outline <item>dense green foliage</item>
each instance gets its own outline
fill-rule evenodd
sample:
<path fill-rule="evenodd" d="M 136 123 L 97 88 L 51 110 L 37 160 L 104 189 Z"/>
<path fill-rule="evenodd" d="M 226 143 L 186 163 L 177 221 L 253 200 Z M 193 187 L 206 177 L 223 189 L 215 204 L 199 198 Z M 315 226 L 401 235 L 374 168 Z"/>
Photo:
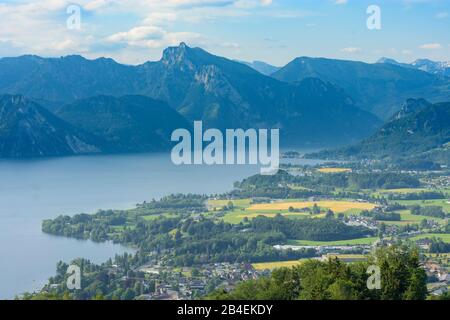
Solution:
<path fill-rule="evenodd" d="M 352 157 L 368 159 L 382 159 L 395 162 L 401 165 L 406 164 L 407 168 L 423 166 L 425 169 L 436 168 L 440 168 L 435 164 L 450 165 L 450 150 L 449 146 L 450 138 L 450 103 L 443 103 L 431 104 L 423 100 L 416 100 L 410 99 L 401 111 L 373 135 L 356 145 L 335 150 L 320 152 L 309 156 L 322 157 L 330 157 L 334 158 L 341 157 L 345 158 Z"/>
<path fill-rule="evenodd" d="M 438 206 L 422 206 L 424 207 L 419 206 L 416 206 L 412 207 L 411 212 L 414 215 L 419 215 L 431 217 L 441 218 L 443 219 L 447 217 L 449 215 L 444 212 L 442 207 Z"/>
<path fill-rule="evenodd" d="M 0 95 L 0 158 L 25 158 L 39 156 L 55 156 L 72 155 L 90 153 L 96 153 L 102 151 L 103 144 L 101 140 L 73 126 L 57 117 L 39 105 L 19 95 Z"/>
<path fill-rule="evenodd" d="M 96 96 L 65 105 L 54 111 L 56 115 L 74 126 L 92 134 L 104 140 L 106 151 L 115 152 L 147 152 L 169 150 L 171 133 L 178 128 L 185 128 L 189 129 L 191 125 L 177 112 L 165 103 L 143 96 L 125 96 L 118 98 L 110 96 Z"/>
<path fill-rule="evenodd" d="M 450 253 L 450 243 L 447 243 L 443 241 L 440 239 L 433 238 L 432 240 L 431 238 L 431 242 L 429 250 L 430 253 Z"/>
<path fill-rule="evenodd" d="M 208 299 L 235 300 L 257 300 L 261 299 L 274 300 L 292 300 L 296 299 L 309 300 L 424 300 L 427 295 L 425 271 L 420 267 L 418 252 L 406 247 L 393 246 L 393 247 L 379 249 L 371 260 L 367 262 L 348 264 L 343 263 L 337 259 L 331 259 L 326 262 L 311 260 L 297 267 L 289 269 L 280 269 L 273 272 L 271 277 L 245 282 L 230 292 L 220 290 L 207 297 Z M 371 264 L 377 265 L 381 272 L 381 289 L 369 290 L 367 284 L 369 275 L 367 271 Z"/>
<path fill-rule="evenodd" d="M 146 278 L 143 273 L 134 271 L 133 267 L 139 263 L 141 258 L 139 255 L 124 254 L 123 256 L 116 256 L 113 263 L 111 259 L 100 265 L 94 264 L 87 260 L 81 259 L 74 260 L 71 264 L 79 266 L 81 274 L 81 290 L 68 290 L 66 285 L 69 275 L 67 272 L 69 265 L 63 262 L 58 262 L 56 270 L 56 275 L 49 279 L 49 284 L 44 287 L 42 293 L 26 294 L 20 299 L 31 300 L 131 300 L 142 294 L 154 292 L 155 287 L 155 283 L 151 282 L 144 286 L 142 280 Z"/>
<path fill-rule="evenodd" d="M 281 169 L 276 175 L 269 176 L 265 175 L 255 175 L 235 184 L 235 187 L 240 188 L 239 192 L 243 192 L 244 196 L 248 192 L 257 193 L 261 190 L 268 190 L 271 188 L 276 188 L 280 185 L 285 185 L 296 184 L 315 190 L 319 190 L 319 192 L 303 191 L 306 195 L 314 194 L 315 195 L 320 195 L 320 191 L 326 192 L 336 188 L 344 188 L 357 190 L 366 189 L 383 189 L 406 188 L 415 188 L 420 186 L 420 182 L 418 178 L 407 174 L 388 172 L 354 173 L 320 174 L 309 176 L 298 176 L 292 175 Z"/>
<path fill-rule="evenodd" d="M 372 235 L 371 231 L 369 229 L 362 227 L 351 227 L 336 219 L 311 219 L 291 220 L 280 216 L 274 218 L 260 217 L 253 219 L 251 223 L 252 229 L 259 233 L 262 232 L 281 232 L 289 239 L 294 239 L 318 241 L 324 241 L 345 240 L 359 238 Z"/>
<path fill-rule="evenodd" d="M 370 211 L 366 211 L 368 210 L 361 212 L 361 216 L 374 218 L 372 219 L 376 220 L 381 221 L 401 221 L 401 216 L 399 213 L 393 212 L 388 212 Z"/>

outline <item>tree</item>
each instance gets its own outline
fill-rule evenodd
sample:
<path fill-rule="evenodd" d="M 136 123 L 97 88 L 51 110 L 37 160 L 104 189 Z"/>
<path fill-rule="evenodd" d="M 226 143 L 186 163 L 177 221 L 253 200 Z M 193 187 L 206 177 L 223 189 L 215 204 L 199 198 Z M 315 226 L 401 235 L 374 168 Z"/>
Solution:
<path fill-rule="evenodd" d="M 325 218 L 329 219 L 333 219 L 334 217 L 335 216 L 333 211 L 332 210 L 328 210 L 326 214 Z"/>
<path fill-rule="evenodd" d="M 314 203 L 312 210 L 312 214 L 320 214 L 321 212 L 321 211 L 318 205 L 316 204 L 318 203 Z"/>

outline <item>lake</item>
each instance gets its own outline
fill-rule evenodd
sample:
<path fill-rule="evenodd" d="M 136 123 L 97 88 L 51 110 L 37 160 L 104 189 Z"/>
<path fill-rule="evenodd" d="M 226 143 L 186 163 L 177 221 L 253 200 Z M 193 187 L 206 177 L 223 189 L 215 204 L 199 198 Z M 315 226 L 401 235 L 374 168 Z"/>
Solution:
<path fill-rule="evenodd" d="M 117 254 L 132 251 L 122 246 L 110 243 L 96 243 L 47 235 L 41 232 L 41 223 L 43 219 L 53 218 L 61 214 L 92 213 L 99 209 L 123 209 L 132 208 L 136 204 L 173 193 L 191 193 L 210 194 L 221 193 L 231 190 L 234 182 L 259 172 L 258 166 L 177 166 L 173 165 L 168 154 L 144 154 L 136 155 L 90 156 L 35 160 L 17 161 L 0 160 L 0 299 L 10 299 L 21 293 L 41 288 L 50 276 L 54 275 L 57 261 L 69 262 L 78 257 L 86 258 L 96 263 L 100 263 Z M 306 164 L 315 164 L 321 161 L 301 160 Z"/>

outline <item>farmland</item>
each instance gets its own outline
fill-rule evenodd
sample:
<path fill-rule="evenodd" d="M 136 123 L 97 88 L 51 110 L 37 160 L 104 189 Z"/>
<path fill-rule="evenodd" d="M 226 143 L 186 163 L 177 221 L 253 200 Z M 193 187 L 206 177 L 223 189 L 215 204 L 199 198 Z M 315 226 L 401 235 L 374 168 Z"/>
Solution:
<path fill-rule="evenodd" d="M 370 210 L 374 209 L 377 205 L 369 203 L 362 202 L 344 201 L 319 201 L 315 202 L 311 201 L 288 201 L 286 202 L 277 202 L 251 205 L 248 209 L 250 211 L 258 211 L 289 210 L 289 208 L 299 209 L 312 208 L 316 203 L 320 208 L 329 209 L 337 213 L 343 213 L 349 210 L 357 209 L 360 210 Z"/>
<path fill-rule="evenodd" d="M 423 234 L 410 238 L 411 240 L 415 241 L 428 238 L 428 239 L 435 238 L 440 239 L 445 242 L 448 243 L 450 243 L 450 234 L 440 234 L 426 233 L 428 234 Z"/>
<path fill-rule="evenodd" d="M 288 268 L 300 265 L 301 264 L 305 261 L 307 260 L 303 259 L 301 260 L 285 261 L 277 262 L 257 263 L 251 265 L 257 270 L 272 270 L 280 268 Z"/>
<path fill-rule="evenodd" d="M 301 265 L 303 263 L 312 259 L 302 259 L 298 260 L 286 261 L 281 261 L 261 263 L 255 263 L 251 265 L 257 270 L 272 270 L 282 268 L 289 268 Z M 339 259 L 342 261 L 349 263 L 367 260 L 367 258 L 365 255 L 357 254 L 334 254 L 330 255 L 326 255 L 321 258 L 313 258 L 317 260 L 319 259 L 323 260 L 330 259 Z"/>
<path fill-rule="evenodd" d="M 408 206 L 438 206 L 442 207 L 445 212 L 450 213 L 450 201 L 447 199 L 438 199 L 436 200 L 408 200 L 394 201 L 403 205 Z"/>
<path fill-rule="evenodd" d="M 343 213 L 347 215 L 352 214 L 358 214 L 364 210 L 370 210 L 376 207 L 376 204 L 362 202 L 350 201 L 300 201 L 290 200 L 268 203 L 252 204 L 250 199 L 241 199 L 237 200 L 210 200 L 207 207 L 211 210 L 220 210 L 232 203 L 232 208 L 228 210 L 223 218 L 224 221 L 235 224 L 239 223 L 245 219 L 253 219 L 259 216 L 264 216 L 272 218 L 279 214 L 293 219 L 312 218 L 322 218 L 326 216 L 323 212 L 329 209 L 336 213 Z M 321 214 L 312 215 L 307 212 L 292 212 L 288 209 L 301 209 L 312 208 L 315 204 L 322 210 Z"/>

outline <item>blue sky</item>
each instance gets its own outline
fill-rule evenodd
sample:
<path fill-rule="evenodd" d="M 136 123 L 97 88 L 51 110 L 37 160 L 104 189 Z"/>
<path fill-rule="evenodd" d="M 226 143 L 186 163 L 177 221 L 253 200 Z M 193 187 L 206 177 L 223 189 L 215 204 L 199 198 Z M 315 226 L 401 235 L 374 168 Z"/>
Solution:
<path fill-rule="evenodd" d="M 403 62 L 410 62 L 418 58 L 430 58 L 436 60 L 450 60 L 450 0 L 235 0 L 85 0 L 75 1 L 57 0 L 2 1 L 0 3 L 0 56 L 13 56 L 23 54 L 35 54 L 43 56 L 61 56 L 69 54 L 80 54 L 90 58 L 104 56 L 113 58 L 123 63 L 136 64 L 159 59 L 164 48 L 183 41 L 192 46 L 200 46 L 213 53 L 239 60 L 260 60 L 281 66 L 298 56 L 316 56 L 373 62 L 384 56 L 391 57 Z M 369 5 L 378 5 L 381 11 L 381 30 L 369 30 L 365 24 L 369 15 L 365 12 Z M 69 29 L 66 22 L 70 15 L 66 12 L 69 5 L 77 5 L 80 9 L 80 29 Z"/>

